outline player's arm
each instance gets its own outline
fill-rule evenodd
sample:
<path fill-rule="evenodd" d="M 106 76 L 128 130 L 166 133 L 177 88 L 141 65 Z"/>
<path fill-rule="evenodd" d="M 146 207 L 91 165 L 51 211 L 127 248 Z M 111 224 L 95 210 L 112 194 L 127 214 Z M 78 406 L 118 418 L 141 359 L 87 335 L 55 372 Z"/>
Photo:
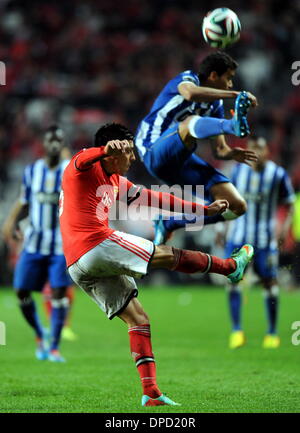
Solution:
<path fill-rule="evenodd" d="M 128 206 L 129 205 L 138 200 L 138 205 L 143 206 L 152 207 L 172 212 L 187 213 L 194 213 L 200 215 L 205 215 L 212 216 L 224 212 L 230 206 L 226 200 L 217 200 L 208 206 L 184 200 L 171 194 L 159 191 L 156 191 L 136 186 L 126 179 L 121 177 L 120 187 L 123 180 L 124 180 L 127 186 L 125 186 L 127 194 L 126 197 Z M 121 200 L 124 201 L 125 196 L 121 193 Z"/>
<path fill-rule="evenodd" d="M 246 165 L 251 165 L 251 161 L 257 161 L 257 157 L 255 152 L 250 150 L 237 147 L 238 148 L 231 148 L 226 142 L 224 135 L 220 135 L 210 139 L 212 146 L 212 152 L 215 158 L 221 160 L 234 160 L 238 162 L 248 164 Z"/>
<path fill-rule="evenodd" d="M 75 159 L 75 167 L 79 170 L 86 170 L 92 167 L 92 165 L 108 157 L 113 156 L 117 156 L 121 153 L 127 152 L 128 148 L 133 148 L 133 141 L 121 140 L 123 141 L 117 140 L 112 140 L 107 143 L 107 146 L 89 148 L 82 151 Z"/>
<path fill-rule="evenodd" d="M 211 102 L 220 99 L 236 98 L 239 95 L 240 91 L 218 89 L 207 87 L 198 86 L 194 83 L 188 82 L 182 81 L 184 82 L 179 83 L 178 88 L 179 93 L 188 101 L 197 102 Z M 257 102 L 256 97 L 249 92 L 247 92 L 253 106 L 257 106 Z"/>
<path fill-rule="evenodd" d="M 2 228 L 2 232 L 4 239 L 8 242 L 13 239 L 21 240 L 22 236 L 19 228 L 19 222 L 28 216 L 29 208 L 28 203 L 23 203 L 19 198 L 15 203 L 4 223 Z"/>
<path fill-rule="evenodd" d="M 285 209 L 285 218 L 283 222 L 280 227 L 280 229 L 278 235 L 278 242 L 279 246 L 283 245 L 288 235 L 292 222 L 295 209 L 294 205 L 293 203 L 289 203 L 283 205 Z"/>

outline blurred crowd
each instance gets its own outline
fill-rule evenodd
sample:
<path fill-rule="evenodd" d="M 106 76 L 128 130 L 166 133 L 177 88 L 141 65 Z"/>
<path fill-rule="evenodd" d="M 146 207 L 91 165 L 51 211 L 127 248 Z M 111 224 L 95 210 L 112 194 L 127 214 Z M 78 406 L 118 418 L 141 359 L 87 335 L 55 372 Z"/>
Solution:
<path fill-rule="evenodd" d="M 241 40 L 227 51 L 240 63 L 235 83 L 236 88 L 249 90 L 258 97 L 260 105 L 251 116 L 250 123 L 257 133 L 265 134 L 270 144 L 272 159 L 289 170 L 296 187 L 300 186 L 300 151 L 300 140 L 298 122 L 300 111 L 300 86 L 292 86 L 292 62 L 299 60 L 300 33 L 299 28 L 300 0 L 249 0 L 243 3 L 239 0 L 227 0 L 224 5 L 215 0 L 150 0 L 84 0 L 62 0 L 55 2 L 40 0 L 20 1 L 0 0 L 0 60 L 6 64 L 6 85 L 0 87 L 0 201 L 9 182 L 21 178 L 21 167 L 41 155 L 41 132 L 53 122 L 59 123 L 67 133 L 67 139 L 71 149 L 75 151 L 92 142 L 93 134 L 100 123 L 112 120 L 123 122 L 133 130 L 152 104 L 154 98 L 166 82 L 175 75 L 185 69 L 195 69 L 203 57 L 213 50 L 204 42 L 201 32 L 201 23 L 206 12 L 216 7 L 227 6 L 237 12 L 242 24 Z M 145 184 L 151 181 L 140 163 L 131 171 L 131 178 Z M 231 145 L 241 145 L 240 140 L 230 140 Z"/>

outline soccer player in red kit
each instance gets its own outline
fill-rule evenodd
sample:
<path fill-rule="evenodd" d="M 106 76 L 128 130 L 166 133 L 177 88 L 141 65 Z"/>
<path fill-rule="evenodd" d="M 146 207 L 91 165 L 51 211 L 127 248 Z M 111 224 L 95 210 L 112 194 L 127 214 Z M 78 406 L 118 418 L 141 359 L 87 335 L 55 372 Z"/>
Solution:
<path fill-rule="evenodd" d="M 229 203 L 225 200 L 217 200 L 207 207 L 199 204 L 187 202 L 169 194 L 138 187 L 123 177 L 135 159 L 133 137 L 132 133 L 123 125 L 112 123 L 100 127 L 95 136 L 95 147 L 84 149 L 76 154 L 64 171 L 60 204 L 60 220 L 64 251 L 69 272 L 73 280 L 94 300 L 110 319 L 117 316 L 127 324 L 130 342 L 130 349 L 138 370 L 143 388 L 142 405 L 149 406 L 177 404 L 163 394 L 157 385 L 154 355 L 152 351 L 149 319 L 137 298 L 138 291 L 134 278 L 146 275 L 149 269 L 160 268 L 188 273 L 203 272 L 211 272 L 225 275 L 232 281 L 239 281 L 243 276 L 244 271 L 253 254 L 251 245 L 244 245 L 239 252 L 227 259 L 222 259 L 197 251 L 183 250 L 164 245 L 156 246 L 149 240 L 111 229 L 108 224 L 108 211 L 117 199 L 129 205 L 135 201 L 141 204 L 154 206 L 176 212 L 181 207 L 189 205 L 193 213 L 201 215 L 214 215 L 227 209 Z"/>

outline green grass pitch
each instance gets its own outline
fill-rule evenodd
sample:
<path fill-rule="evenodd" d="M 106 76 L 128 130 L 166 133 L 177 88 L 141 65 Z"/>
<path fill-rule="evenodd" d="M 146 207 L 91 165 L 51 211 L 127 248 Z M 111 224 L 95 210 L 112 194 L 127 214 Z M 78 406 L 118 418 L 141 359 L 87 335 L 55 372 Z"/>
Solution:
<path fill-rule="evenodd" d="M 63 342 L 61 350 L 67 361 L 66 365 L 35 360 L 33 334 L 21 316 L 12 290 L 0 290 L 0 321 L 5 322 L 7 331 L 6 346 L 0 346 L 1 371 L 0 402 L 0 412 L 103 412 L 107 413 L 158 412 L 300 412 L 299 372 L 300 346 L 293 346 L 291 342 L 291 323 L 300 319 L 300 292 L 281 293 L 279 332 L 283 343 L 278 350 L 263 350 L 261 345 L 266 325 L 262 295 L 259 290 L 252 290 L 247 296 L 244 307 L 244 323 L 248 342 L 244 348 L 232 352 L 227 346 L 229 326 L 226 295 L 224 290 L 211 287 L 198 288 L 192 287 L 156 288 L 141 288 L 139 298 L 150 316 L 152 327 L 153 350 L 157 361 L 158 382 L 162 391 L 183 405 L 178 407 L 141 408 L 140 403 L 141 389 L 137 372 L 129 353 L 128 337 L 125 324 L 116 318 L 111 322 L 86 295 L 78 290 L 73 315 L 73 328 L 80 338 L 77 342 Z"/>

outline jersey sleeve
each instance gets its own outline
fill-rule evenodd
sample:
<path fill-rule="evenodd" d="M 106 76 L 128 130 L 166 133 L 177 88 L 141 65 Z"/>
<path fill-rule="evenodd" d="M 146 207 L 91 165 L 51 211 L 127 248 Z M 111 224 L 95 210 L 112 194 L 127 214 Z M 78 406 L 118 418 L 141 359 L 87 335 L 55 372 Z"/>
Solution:
<path fill-rule="evenodd" d="M 181 73 L 179 78 L 180 78 L 178 85 L 184 82 L 192 83 L 198 86 L 200 85 L 199 79 L 198 78 L 196 74 L 191 71 L 187 70 L 189 71 L 183 71 L 185 72 Z"/>
<path fill-rule="evenodd" d="M 28 204 L 30 199 L 31 193 L 31 166 L 27 166 L 24 171 L 23 176 L 21 187 L 21 190 L 19 199 L 22 204 Z"/>
<path fill-rule="evenodd" d="M 294 202 L 295 200 L 295 193 L 290 178 L 286 172 L 284 171 L 279 187 L 279 201 L 282 203 L 289 204 Z"/>
<path fill-rule="evenodd" d="M 221 100 L 219 100 L 215 101 L 213 105 L 214 105 L 213 112 L 212 110 L 211 116 L 215 118 L 221 118 L 223 119 L 225 115 L 224 110 L 224 106 L 222 98 Z"/>
<path fill-rule="evenodd" d="M 93 147 L 85 149 L 82 150 L 73 157 L 74 165 L 77 171 L 84 171 L 89 170 L 92 166 L 93 163 L 97 161 L 100 157 L 105 155 L 105 149 L 102 145 L 102 147 Z"/>

